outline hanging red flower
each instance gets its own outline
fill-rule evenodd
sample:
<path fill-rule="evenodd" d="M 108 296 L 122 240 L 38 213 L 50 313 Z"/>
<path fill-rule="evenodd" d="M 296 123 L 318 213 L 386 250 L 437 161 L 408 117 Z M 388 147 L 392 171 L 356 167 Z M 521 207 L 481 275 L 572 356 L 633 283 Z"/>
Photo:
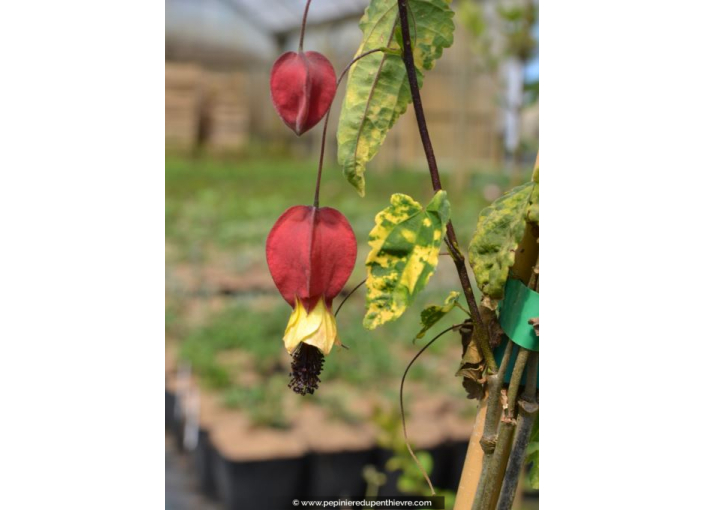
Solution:
<path fill-rule="evenodd" d="M 269 234 L 266 245 L 267 263 L 277 289 L 293 309 L 283 339 L 287 351 L 294 356 L 291 386 L 298 394 L 312 393 L 317 387 L 323 362 L 322 356 L 329 354 L 334 343 L 340 345 L 335 317 L 332 312 L 332 300 L 340 293 L 350 276 L 356 260 L 357 245 L 353 230 L 345 217 L 338 211 L 329 207 L 320 208 L 299 205 L 290 208 L 281 215 Z"/>
<path fill-rule="evenodd" d="M 287 126 L 293 130 L 299 136 L 316 125 L 326 113 L 334 98 L 337 86 L 334 68 L 328 59 L 318 52 L 309 51 L 305 52 L 287 52 L 280 56 L 273 65 L 270 77 L 270 84 L 272 100 L 277 112 Z"/>

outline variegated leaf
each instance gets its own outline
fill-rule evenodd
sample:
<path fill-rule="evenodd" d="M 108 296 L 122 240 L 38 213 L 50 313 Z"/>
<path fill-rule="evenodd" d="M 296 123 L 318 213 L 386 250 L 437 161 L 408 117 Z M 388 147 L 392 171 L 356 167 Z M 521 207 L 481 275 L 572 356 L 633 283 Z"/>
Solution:
<path fill-rule="evenodd" d="M 395 30 L 398 26 L 398 5 L 396 0 L 372 0 L 359 24 L 363 32 L 363 40 L 356 55 L 378 48 L 389 48 L 391 52 L 377 52 L 364 57 L 354 64 L 349 71 L 346 92 L 342 108 L 337 132 L 338 146 L 338 160 L 348 180 L 363 197 L 365 188 L 364 175 L 366 164 L 376 155 L 388 132 L 411 101 L 410 90 Z M 408 0 L 409 22 L 419 86 L 422 86 L 423 76 L 420 70 L 431 70 L 435 62 L 453 42 L 453 13 L 446 0 Z"/>
<path fill-rule="evenodd" d="M 530 200 L 530 204 L 528 208 L 527 216 L 527 220 L 532 223 L 539 224 L 539 171 L 538 167 L 536 167 L 533 174 L 532 180 L 535 184 Z"/>
<path fill-rule="evenodd" d="M 530 182 L 512 189 L 480 213 L 477 228 L 469 246 L 469 259 L 478 285 L 485 298 L 494 299 L 501 299 L 509 272 L 515 261 L 515 250 L 523 237 L 531 208 L 535 204 L 535 219 L 537 220 L 537 182 Z M 533 203 L 534 195 L 536 202 Z"/>
<path fill-rule="evenodd" d="M 391 196 L 391 206 L 378 213 L 375 219 L 376 224 L 370 233 L 369 242 L 371 249 L 366 262 L 367 270 L 367 311 L 363 323 L 366 328 L 371 329 L 400 317 L 416 296 L 425 286 L 437 266 L 439 252 L 450 215 L 450 205 L 445 191 L 438 191 L 425 209 L 417 202 L 407 195 L 395 194 Z"/>
<path fill-rule="evenodd" d="M 421 313 L 421 325 L 423 326 L 420 332 L 416 335 L 416 339 L 422 338 L 429 329 L 433 326 L 455 307 L 460 294 L 456 291 L 451 291 L 442 306 L 431 305 L 423 309 Z"/>

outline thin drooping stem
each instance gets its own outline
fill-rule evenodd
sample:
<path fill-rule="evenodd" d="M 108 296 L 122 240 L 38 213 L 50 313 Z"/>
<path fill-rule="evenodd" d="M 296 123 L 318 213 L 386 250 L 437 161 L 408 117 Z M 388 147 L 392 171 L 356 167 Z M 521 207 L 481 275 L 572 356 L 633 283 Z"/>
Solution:
<path fill-rule="evenodd" d="M 360 287 L 366 283 L 366 278 L 365 278 L 349 292 L 338 306 L 334 314 L 336 318 L 339 312 L 342 307 L 352 294 L 354 294 Z"/>
<path fill-rule="evenodd" d="M 346 74 L 355 63 L 368 55 L 378 52 L 382 51 L 386 48 L 376 48 L 362 53 L 351 60 L 348 64 L 343 70 L 337 80 L 337 86 L 339 86 L 342 80 Z"/>
<path fill-rule="evenodd" d="M 323 166 L 327 129 L 332 105 L 332 101 L 331 104 L 328 108 L 323 127 L 321 148 L 318 166 L 316 184 L 313 204 L 315 208 L 319 207 L 319 197 Z M 335 96 L 342 80 L 353 64 L 370 54 L 380 51 L 382 51 L 382 48 L 377 48 L 363 53 L 353 59 L 343 70 L 337 78 Z"/>
<path fill-rule="evenodd" d="M 453 325 L 437 335 L 424 346 L 412 359 L 407 366 L 402 377 L 399 396 L 400 400 L 400 407 L 404 437 L 407 448 L 411 456 L 421 471 L 430 489 L 432 495 L 435 495 L 434 488 L 427 473 L 415 455 L 412 448 L 409 443 L 406 426 L 403 395 L 405 380 L 408 373 L 411 367 L 418 357 L 438 339 L 446 333 L 458 327 L 458 325 Z"/>
<path fill-rule="evenodd" d="M 403 59 L 406 69 L 419 131 L 427 161 L 433 187 L 436 192 L 442 190 L 442 186 L 433 147 L 431 142 L 423 109 L 413 56 L 408 18 L 407 0 L 398 0 L 399 16 L 401 27 L 403 43 Z M 454 261 L 458 274 L 476 329 L 475 338 L 486 361 L 490 372 L 496 372 L 497 366 L 489 344 L 489 338 L 488 331 L 480 315 L 478 305 L 472 289 L 464 258 L 460 250 L 453 224 L 449 219 L 447 226 L 447 244 Z"/>
<path fill-rule="evenodd" d="M 308 13 L 311 0 L 307 0 L 302 20 L 301 27 L 301 31 L 299 43 L 299 47 L 298 51 L 301 52 L 303 51 L 303 46 L 305 34 L 306 25 Z"/>
<path fill-rule="evenodd" d="M 505 473 L 497 506 L 497 510 L 510 510 L 513 504 L 524 461 L 528 443 L 538 409 L 538 405 L 536 397 L 538 366 L 538 352 L 532 352 L 528 360 L 526 371 L 526 386 L 518 405 L 518 416 L 516 436 Z"/>

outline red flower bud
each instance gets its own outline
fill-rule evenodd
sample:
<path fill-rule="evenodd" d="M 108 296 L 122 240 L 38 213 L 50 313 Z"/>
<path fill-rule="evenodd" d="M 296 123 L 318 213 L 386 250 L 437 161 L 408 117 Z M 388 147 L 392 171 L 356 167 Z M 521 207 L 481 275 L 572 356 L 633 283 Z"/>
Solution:
<path fill-rule="evenodd" d="M 319 208 L 299 205 L 290 208 L 282 214 L 273 227 L 267 239 L 266 248 L 267 263 L 274 281 L 279 291 L 287 302 L 294 308 L 296 299 L 300 300 L 308 313 L 323 298 L 328 307 L 344 286 L 352 272 L 356 260 L 357 246 L 355 235 L 347 219 L 338 210 L 327 207 Z"/>
<path fill-rule="evenodd" d="M 292 129 L 299 136 L 316 125 L 326 113 L 332 102 L 337 88 L 335 71 L 328 59 L 318 52 L 310 51 L 306 52 L 288 52 L 279 57 L 273 66 L 270 78 L 270 84 L 272 100 L 279 115 L 288 127 Z"/>

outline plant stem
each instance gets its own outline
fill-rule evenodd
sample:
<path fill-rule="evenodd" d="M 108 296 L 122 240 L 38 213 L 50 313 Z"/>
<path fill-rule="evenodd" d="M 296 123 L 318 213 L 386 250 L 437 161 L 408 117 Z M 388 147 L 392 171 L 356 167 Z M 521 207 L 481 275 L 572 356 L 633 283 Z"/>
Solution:
<path fill-rule="evenodd" d="M 433 187 L 436 192 L 443 189 L 423 109 L 413 56 L 408 18 L 407 0 L 398 0 L 398 4 L 403 43 L 403 59 L 406 69 L 419 131 L 427 161 Z M 490 372 L 496 372 L 497 366 L 489 345 L 489 337 L 487 329 L 480 315 L 478 305 L 472 289 L 464 258 L 459 248 L 453 224 L 449 219 L 447 226 L 447 244 L 454 261 L 463 290 L 470 309 L 475 326 L 475 338 L 486 360 Z"/>
<path fill-rule="evenodd" d="M 301 31 L 299 43 L 299 50 L 298 48 L 299 53 L 303 51 L 303 45 L 305 33 L 307 18 L 308 13 L 311 0 L 307 0 L 301 24 Z"/>
<path fill-rule="evenodd" d="M 520 347 L 513 369 L 509 384 L 507 400 L 508 404 L 508 414 L 501 422 L 498 435 L 491 435 L 492 431 L 485 428 L 485 434 L 482 440 L 482 447 L 485 447 L 485 458 L 482 472 L 483 476 L 480 480 L 480 488 L 472 510 L 487 510 L 495 498 L 502 483 L 502 472 L 510 450 L 510 442 L 516 426 L 516 422 L 513 417 L 518 390 L 530 351 Z M 510 358 L 511 353 L 509 349 L 513 342 L 509 340 L 501 365 L 504 366 L 504 362 Z M 499 443 L 509 441 L 508 451 L 504 445 L 499 455 Z M 501 412 L 500 406 L 496 406 L 495 413 L 500 416 Z M 497 451 L 492 453 L 494 445 Z M 495 389 L 490 387 L 490 391 Z"/>
<path fill-rule="evenodd" d="M 528 283 L 528 287 L 533 290 L 538 291 L 539 279 L 539 257 L 538 257 L 533 268 L 532 269 L 530 278 Z"/>
<path fill-rule="evenodd" d="M 509 385 L 508 394 L 508 418 L 512 419 L 514 417 L 517 394 L 530 351 L 520 346 Z"/>
<path fill-rule="evenodd" d="M 506 460 L 511 449 L 512 441 L 516 425 L 516 421 L 512 419 L 503 419 L 500 425 L 496 448 L 491 458 L 487 472 L 486 479 L 486 484 L 483 492 L 480 497 L 475 499 L 475 504 L 472 508 L 482 510 L 491 510 L 492 506 L 497 494 L 499 484 L 496 482 L 501 482 Z"/>
<path fill-rule="evenodd" d="M 399 396 L 403 431 L 406 446 L 411 456 L 421 471 L 431 491 L 431 495 L 435 495 L 435 490 L 424 468 L 418 460 L 411 447 L 408 438 L 406 426 L 404 405 L 403 400 L 403 391 L 406 377 L 411 367 L 418 357 L 439 338 L 446 333 L 462 325 L 453 325 L 437 335 L 424 346 L 412 359 L 407 366 L 402 377 Z"/>
<path fill-rule="evenodd" d="M 509 459 L 500 493 L 497 510 L 510 510 L 513 504 L 519 479 L 525 459 L 525 453 L 538 409 L 538 405 L 536 397 L 538 366 L 538 352 L 532 352 L 528 360 L 526 372 L 526 387 L 518 404 L 518 417 L 516 437 Z"/>
<path fill-rule="evenodd" d="M 498 428 L 501 416 L 502 409 L 500 396 L 503 383 L 512 352 L 513 342 L 509 342 L 505 350 L 500 367 L 497 373 L 493 374 L 488 377 L 487 389 L 489 394 L 488 400 L 487 418 L 484 435 L 482 441 L 489 444 L 493 442 L 495 444 L 496 440 L 496 432 Z M 491 438 L 493 434 L 493 441 Z"/>
<path fill-rule="evenodd" d="M 319 207 L 319 197 L 325 149 L 326 136 L 332 103 L 327 110 L 323 128 L 322 139 L 319 161 L 317 175 L 315 192 L 313 206 L 317 208 Z M 353 64 L 368 55 L 382 50 L 380 47 L 363 53 L 353 59 L 343 70 L 337 78 L 335 96 L 342 80 Z"/>
<path fill-rule="evenodd" d="M 488 376 L 487 389 L 488 397 L 486 419 L 482 436 L 479 442 L 484 453 L 484 458 L 482 464 L 482 468 L 473 504 L 478 505 L 485 487 L 488 474 L 488 470 L 498 439 L 497 431 L 499 427 L 502 412 L 501 397 L 501 390 L 511 355 L 513 346 L 513 342 L 508 342 L 498 373 L 494 374 Z"/>

